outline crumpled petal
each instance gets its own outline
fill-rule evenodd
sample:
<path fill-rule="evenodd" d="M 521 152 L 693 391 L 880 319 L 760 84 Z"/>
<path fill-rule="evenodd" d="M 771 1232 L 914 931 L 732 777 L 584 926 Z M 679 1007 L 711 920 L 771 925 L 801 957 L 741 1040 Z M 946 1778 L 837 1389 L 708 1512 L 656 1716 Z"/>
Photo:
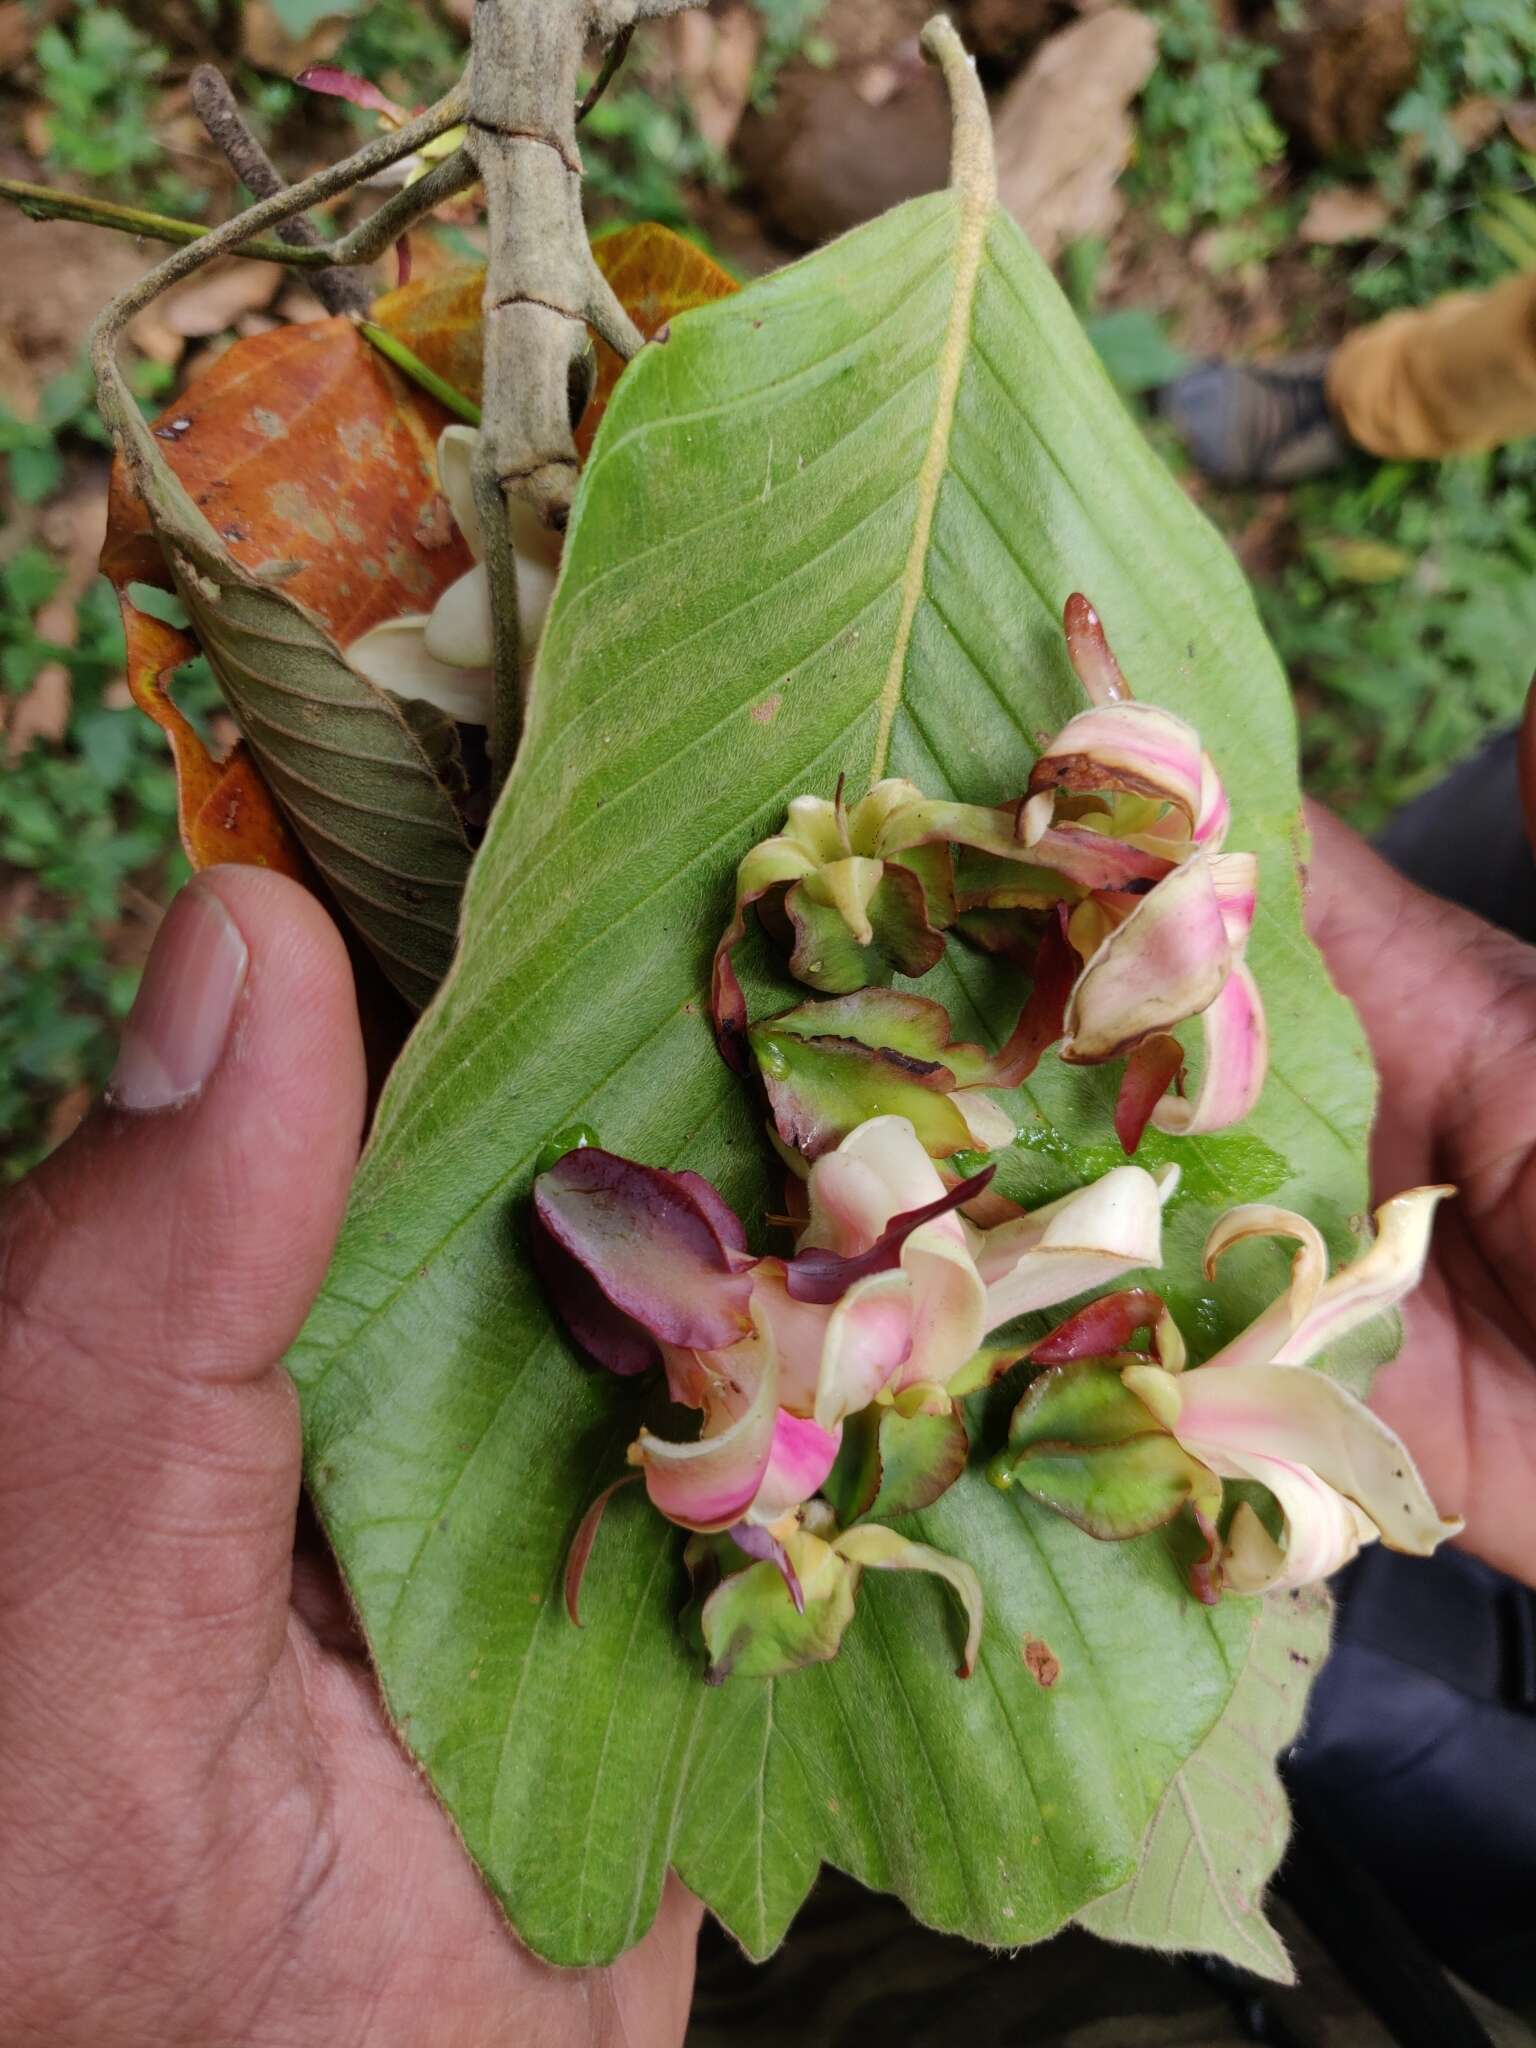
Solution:
<path fill-rule="evenodd" d="M 494 680 L 491 670 L 460 667 L 434 658 L 426 646 L 428 614 L 410 614 L 380 623 L 352 641 L 344 651 L 348 665 L 374 685 L 402 699 L 426 701 L 462 723 L 486 725 L 490 719 Z"/>
<path fill-rule="evenodd" d="M 823 1346 L 813 1416 L 820 1427 L 832 1429 L 873 1402 L 908 1355 L 912 1342 L 913 1306 L 911 1280 L 899 1267 L 854 1284 L 830 1313 Z"/>
<path fill-rule="evenodd" d="M 957 1675 L 965 1679 L 972 1674 L 978 1657 L 983 1623 L 983 1596 L 979 1579 L 971 1566 L 934 1549 L 916 1543 L 879 1524 L 866 1523 L 847 1530 L 835 1540 L 834 1549 L 851 1562 L 863 1568 L 924 1571 L 946 1580 L 958 1598 L 966 1616 L 966 1636 Z"/>
<path fill-rule="evenodd" d="M 1274 1234 L 1291 1235 L 1301 1240 L 1308 1264 L 1298 1261 L 1291 1289 L 1208 1362 L 1226 1367 L 1257 1361 L 1302 1364 L 1352 1329 L 1396 1305 L 1419 1284 L 1427 1254 L 1434 1213 L 1440 1201 L 1455 1190 L 1439 1185 L 1406 1191 L 1378 1207 L 1375 1217 L 1377 1234 L 1372 1244 L 1330 1279 L 1318 1281 L 1312 1228 L 1305 1219 L 1280 1210 L 1272 1211 Z M 1238 1236 L 1217 1240 L 1215 1233 L 1207 1248 L 1207 1271 Z"/>
<path fill-rule="evenodd" d="M 1285 1517 L 1281 1543 L 1275 1541 L 1250 1503 L 1242 1502 L 1236 1507 L 1220 1557 L 1220 1578 L 1223 1588 L 1239 1594 L 1254 1594 L 1296 1587 L 1327 1579 L 1352 1560 L 1362 1545 L 1377 1539 L 1376 1525 L 1344 1495 L 1336 1492 L 1306 1468 L 1270 1459 L 1251 1459 L 1247 1475 L 1272 1491 Z"/>
<path fill-rule="evenodd" d="M 1173 806 L 1193 832 L 1200 811 L 1204 754 L 1195 729 L 1175 714 L 1153 704 L 1124 701 L 1095 707 L 1073 717 L 1050 742 L 1031 770 L 1027 790 L 1025 844 L 1036 844 L 1051 821 L 1055 792 L 1116 792 L 1147 797 Z M 1042 795 L 1052 797 L 1050 806 L 1036 808 Z"/>
<path fill-rule="evenodd" d="M 780 1407 L 774 1425 L 769 1460 L 745 1519 L 752 1524 L 766 1526 L 778 1521 L 785 1513 L 813 1497 L 824 1483 L 837 1457 L 841 1439 L 840 1427 L 824 1428 L 815 1421 Z"/>
<path fill-rule="evenodd" d="M 725 1530 L 746 1516 L 757 1497 L 773 1458 L 780 1410 L 777 1405 L 778 1375 L 770 1341 L 733 1346 L 732 1362 L 751 1383 L 724 1390 L 713 1415 L 707 1413 L 703 1434 L 693 1442 L 666 1441 L 643 1427 L 628 1453 L 629 1462 L 642 1469 L 649 1497 L 662 1514 L 679 1525 L 701 1531 Z"/>
<path fill-rule="evenodd" d="M 912 1304 L 909 1348 L 886 1384 L 891 1393 L 922 1384 L 943 1385 L 976 1351 L 988 1329 L 988 1293 L 965 1242 L 927 1224 L 908 1237 L 902 1248 L 901 1271 L 910 1283 Z"/>
<path fill-rule="evenodd" d="M 536 1225 L 585 1270 L 605 1298 L 663 1344 L 707 1350 L 732 1346 L 750 1330 L 751 1263 L 740 1223 L 713 1188 L 696 1175 L 648 1168 L 592 1145 L 569 1152 L 534 1181 Z"/>
<path fill-rule="evenodd" d="M 1063 1302 L 1138 1268 L 1161 1265 L 1161 1208 L 1177 1184 L 1177 1168 L 1162 1168 L 1157 1176 L 1127 1164 L 1044 1208 L 981 1233 L 975 1260 L 987 1288 L 986 1327 L 993 1330 L 1016 1316 Z"/>
<path fill-rule="evenodd" d="M 1243 1120 L 1256 1107 L 1267 1075 L 1268 1057 L 1267 1021 L 1256 982 L 1245 963 L 1233 969 L 1214 1001 L 1201 1013 L 1205 1053 L 1195 1093 L 1189 1098 L 1166 1092 L 1153 1107 L 1150 1120 L 1154 1127 L 1168 1134 L 1190 1136 L 1225 1129 Z"/>
<path fill-rule="evenodd" d="M 1082 970 L 1069 1002 L 1061 1058 L 1073 1063 L 1097 1063 L 1127 1052 L 1152 1033 L 1164 1031 L 1205 1009 L 1219 995 L 1232 967 L 1232 947 L 1225 928 L 1210 857 L 1201 853 L 1172 869 L 1103 941 Z"/>
<path fill-rule="evenodd" d="M 802 1248 L 825 1246 L 847 1256 L 867 1250 L 895 1216 L 918 1210 L 944 1197 L 946 1186 L 908 1118 L 888 1114 L 867 1119 L 813 1166 L 806 1186 L 811 1215 L 800 1242 Z M 958 1224 L 953 1224 L 951 1234 L 963 1235 Z"/>
<path fill-rule="evenodd" d="M 1174 1434 L 1183 1447 L 1223 1478 L 1257 1478 L 1286 1503 L 1282 1485 L 1304 1506 L 1306 1495 L 1282 1468 L 1301 1468 L 1362 1510 L 1390 1548 L 1424 1556 L 1463 1525 L 1441 1519 L 1405 1446 L 1390 1428 L 1340 1384 L 1320 1372 L 1285 1364 L 1218 1365 L 1213 1363 L 1174 1376 L 1151 1364 L 1127 1367 L 1122 1379 Z"/>

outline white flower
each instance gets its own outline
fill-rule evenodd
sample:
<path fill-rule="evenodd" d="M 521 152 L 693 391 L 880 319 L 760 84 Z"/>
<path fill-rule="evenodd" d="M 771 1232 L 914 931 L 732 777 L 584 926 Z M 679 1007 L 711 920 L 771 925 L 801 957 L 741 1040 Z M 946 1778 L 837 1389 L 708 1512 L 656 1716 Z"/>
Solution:
<path fill-rule="evenodd" d="M 483 534 L 473 495 L 470 472 L 478 433 L 467 425 L 450 425 L 438 442 L 438 478 L 455 520 L 475 558 L 475 565 L 442 593 L 430 614 L 408 614 L 372 627 L 345 650 L 348 663 L 371 682 L 401 698 L 429 702 L 464 724 L 489 725 L 493 690 L 494 638 L 488 578 L 483 563 Z M 525 670 L 531 664 L 555 586 L 561 538 L 544 526 L 531 506 L 514 505 L 512 512 L 520 635 Z"/>

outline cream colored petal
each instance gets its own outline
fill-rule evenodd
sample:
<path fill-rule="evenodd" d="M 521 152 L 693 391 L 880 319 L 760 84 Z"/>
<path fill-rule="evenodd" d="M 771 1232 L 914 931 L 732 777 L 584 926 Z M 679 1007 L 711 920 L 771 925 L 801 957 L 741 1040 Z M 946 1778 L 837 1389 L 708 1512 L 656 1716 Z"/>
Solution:
<path fill-rule="evenodd" d="M 921 1570 L 943 1578 L 958 1596 L 966 1617 L 967 1631 L 958 1676 L 969 1677 L 974 1669 L 979 1650 L 983 1620 L 983 1595 L 978 1575 L 969 1564 L 906 1538 L 888 1528 L 875 1524 L 859 1524 L 836 1539 L 835 1550 L 851 1562 L 868 1569 Z"/>
<path fill-rule="evenodd" d="M 1163 1191 L 1153 1176 L 1137 1166 L 1122 1166 L 1047 1207 L 982 1233 L 976 1262 L 987 1287 L 987 1328 L 996 1328 L 1016 1316 L 1063 1302 L 1139 1268 L 1161 1264 L 1161 1220 Z"/>
<path fill-rule="evenodd" d="M 864 1410 L 887 1383 L 910 1351 L 913 1310 L 912 1281 L 905 1271 L 898 1269 L 872 1275 L 852 1286 L 833 1309 L 826 1330 L 813 1416 L 822 1429 L 836 1429 L 847 1416 Z"/>
<path fill-rule="evenodd" d="M 946 1187 L 931 1157 L 919 1141 L 910 1120 L 897 1114 L 866 1119 L 845 1137 L 830 1157 L 856 1164 L 873 1176 L 883 1190 L 885 1212 L 872 1234 L 877 1235 L 893 1217 L 924 1207 L 942 1198 Z M 816 1162 L 809 1185 L 815 1222 L 818 1180 L 824 1162 Z"/>
<path fill-rule="evenodd" d="M 1333 1379 L 1299 1365 L 1206 1365 L 1173 1378 L 1152 1367 L 1128 1367 L 1124 1382 L 1165 1421 L 1185 1448 L 1223 1477 L 1264 1476 L 1252 1468 L 1259 1459 L 1304 1468 L 1369 1515 L 1388 1547 L 1424 1556 L 1463 1525 L 1440 1517 L 1405 1445 L 1383 1421 Z M 1169 1422 L 1165 1410 L 1169 1388 L 1175 1391 L 1177 1418 Z"/>
<path fill-rule="evenodd" d="M 1234 964 L 1208 855 L 1201 854 L 1177 866 L 1142 897 L 1130 915 L 1107 936 L 1082 970 L 1069 1001 L 1061 1055 L 1070 1061 L 1095 1063 L 1128 1051 L 1152 1033 L 1167 1030 L 1205 1009 L 1221 991 Z"/>
<path fill-rule="evenodd" d="M 439 483 L 458 527 L 476 560 L 483 560 L 483 534 L 472 488 L 472 466 L 479 435 L 476 429 L 465 424 L 450 424 L 440 435 L 437 453 Z"/>
<path fill-rule="evenodd" d="M 1327 1579 L 1353 1559 L 1362 1545 L 1377 1539 L 1376 1526 L 1351 1503 L 1304 1468 L 1288 1466 L 1272 1460 L 1253 1460 L 1247 1476 L 1270 1488 L 1285 1515 L 1281 1543 L 1276 1543 L 1249 1502 L 1240 1502 L 1234 1512 L 1222 1554 L 1221 1567 L 1223 1588 L 1244 1596 L 1293 1588 Z"/>
<path fill-rule="evenodd" d="M 987 1291 L 966 1244 L 936 1223 L 918 1227 L 902 1245 L 901 1268 L 911 1283 L 910 1338 L 908 1352 L 887 1383 L 893 1392 L 925 1382 L 944 1386 L 976 1352 L 989 1326 Z"/>
<path fill-rule="evenodd" d="M 1440 1201 L 1456 1190 L 1440 1185 L 1409 1190 L 1380 1205 L 1375 1213 L 1377 1235 L 1372 1245 L 1326 1282 L 1307 1314 L 1298 1323 L 1274 1355 L 1278 1362 L 1296 1363 L 1308 1360 L 1349 1331 L 1396 1305 L 1419 1284 L 1427 1256 L 1434 1215 Z"/>
<path fill-rule="evenodd" d="M 838 911 L 857 943 L 862 946 L 871 945 L 874 936 L 868 912 L 870 903 L 883 875 L 883 861 L 854 856 L 824 862 L 815 877 L 814 892 Z"/>
<path fill-rule="evenodd" d="M 490 671 L 468 669 L 435 660 L 425 645 L 427 616 L 411 615 L 382 623 L 352 642 L 345 652 L 349 664 L 369 681 L 403 699 L 425 700 L 461 722 L 484 725 L 489 721 L 493 685 Z"/>
<path fill-rule="evenodd" d="M 990 1151 L 1009 1146 L 1017 1135 L 1017 1127 L 991 1096 L 979 1088 L 956 1089 L 948 1099 L 963 1117 L 973 1144 L 978 1150 Z"/>
<path fill-rule="evenodd" d="M 839 832 L 835 805 L 828 800 L 810 795 L 800 795 L 789 804 L 784 836 L 810 857 L 813 865 L 842 858 L 846 852 Z"/>
<path fill-rule="evenodd" d="M 424 638 L 426 650 L 437 662 L 464 669 L 488 669 L 494 662 L 494 638 L 487 572 L 478 563 L 442 592 L 428 618 Z"/>

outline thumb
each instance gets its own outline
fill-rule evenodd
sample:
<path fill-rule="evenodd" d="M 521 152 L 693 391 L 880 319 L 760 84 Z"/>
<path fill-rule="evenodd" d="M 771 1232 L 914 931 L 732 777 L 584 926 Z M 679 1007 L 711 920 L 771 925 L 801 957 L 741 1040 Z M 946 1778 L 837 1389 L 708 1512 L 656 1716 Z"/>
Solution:
<path fill-rule="evenodd" d="M 107 1094 L 73 1139 L 13 1192 L 0 1211 L 0 1699 L 18 1684 L 72 1715 L 119 1719 L 126 1693 L 161 1701 L 173 1726 L 194 1690 L 204 1715 L 217 1696 L 237 1712 L 263 1680 L 282 1643 L 301 1450 L 293 1387 L 278 1367 L 324 1274 L 355 1160 L 364 1106 L 364 1067 L 350 973 L 341 939 L 318 902 L 295 883 L 256 869 L 226 866 L 200 876 L 175 901 L 155 942 Z"/>

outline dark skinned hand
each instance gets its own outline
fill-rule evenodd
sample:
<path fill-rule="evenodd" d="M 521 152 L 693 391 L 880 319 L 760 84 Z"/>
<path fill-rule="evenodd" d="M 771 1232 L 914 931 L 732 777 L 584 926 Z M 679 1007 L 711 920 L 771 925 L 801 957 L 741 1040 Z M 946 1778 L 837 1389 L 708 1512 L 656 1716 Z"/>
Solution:
<path fill-rule="evenodd" d="M 699 1907 L 673 1880 L 653 1931 L 612 1969 L 560 1973 L 521 1950 L 416 1769 L 387 1728 L 372 1680 L 321 1568 L 294 1557 L 301 1446 L 294 1388 L 278 1365 L 324 1275 L 355 1161 L 364 1107 L 363 1062 L 348 959 L 321 906 L 297 885 L 252 869 L 221 868 L 184 890 L 160 931 L 108 1098 L 0 1211 L 0 2040 L 15 2048 L 585 2048 L 676 2048 L 686 2026 Z"/>

